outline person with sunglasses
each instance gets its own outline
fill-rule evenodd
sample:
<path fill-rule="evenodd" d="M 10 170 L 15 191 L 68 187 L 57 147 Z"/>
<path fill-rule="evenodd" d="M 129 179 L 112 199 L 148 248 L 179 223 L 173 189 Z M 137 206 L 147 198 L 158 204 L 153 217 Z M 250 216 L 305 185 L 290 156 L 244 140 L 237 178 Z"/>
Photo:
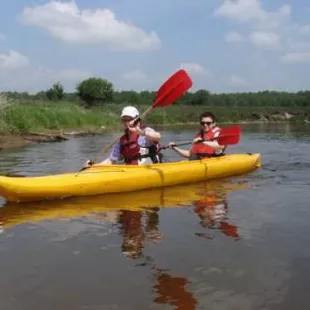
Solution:
<path fill-rule="evenodd" d="M 186 150 L 180 149 L 176 147 L 174 142 L 169 142 L 169 148 L 174 150 L 181 156 L 187 158 L 191 160 L 195 160 L 203 158 L 222 156 L 227 146 L 219 145 L 216 139 L 219 135 L 221 130 L 219 126 L 216 123 L 216 119 L 213 113 L 209 112 L 206 112 L 200 115 L 200 130 L 195 136 L 192 142 L 192 146 L 190 150 Z"/>
<path fill-rule="evenodd" d="M 139 112 L 134 106 L 125 106 L 121 113 L 121 120 L 123 124 L 124 133 L 120 139 L 112 149 L 109 157 L 96 165 L 111 165 L 120 160 L 124 160 L 125 164 L 130 165 L 140 165 L 161 162 L 161 154 L 158 153 L 159 147 L 159 142 L 161 138 L 161 134 L 153 129 L 142 125 L 139 116 Z M 83 167 L 89 167 L 92 163 L 88 160 Z"/>

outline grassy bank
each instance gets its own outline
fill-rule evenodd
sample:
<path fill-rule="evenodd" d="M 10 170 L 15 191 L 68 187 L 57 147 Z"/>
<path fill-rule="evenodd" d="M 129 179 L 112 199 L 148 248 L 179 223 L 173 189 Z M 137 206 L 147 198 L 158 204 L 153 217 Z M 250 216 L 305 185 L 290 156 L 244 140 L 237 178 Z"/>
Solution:
<path fill-rule="evenodd" d="M 124 105 L 120 104 L 106 104 L 99 107 L 94 107 L 90 109 L 86 109 L 76 103 L 68 102 L 44 102 L 37 101 L 33 102 L 22 102 L 16 103 L 12 102 L 0 108 L 0 133 L 28 133 L 34 131 L 77 129 L 99 129 L 103 127 L 107 129 L 112 129 L 119 126 L 119 115 Z M 258 120 L 261 116 L 272 115 L 277 115 L 281 112 L 294 111 L 294 108 L 272 107 L 233 107 L 235 108 L 212 106 L 202 106 L 176 104 L 163 108 L 160 107 L 153 110 L 146 118 L 146 122 L 150 124 L 167 124 L 196 123 L 200 114 L 205 111 L 210 111 L 214 112 L 220 122 L 240 122 L 244 121 L 253 122 Z M 282 121 L 303 121 L 310 112 L 309 108 L 303 110 L 301 115 L 292 117 L 288 120 L 280 117 L 275 120 Z M 149 106 L 147 105 L 136 106 L 143 113 Z"/>
<path fill-rule="evenodd" d="M 85 109 L 77 104 L 65 102 L 56 103 L 35 102 L 37 103 L 26 104 L 24 103 L 12 104 L 1 109 L 0 114 L 0 132 L 5 133 L 28 133 L 32 131 L 57 130 L 62 130 L 74 128 L 84 129 L 85 128 L 100 128 L 101 126 L 108 127 L 116 125 L 117 121 L 117 114 L 110 111 L 106 108 L 101 108 Z"/>

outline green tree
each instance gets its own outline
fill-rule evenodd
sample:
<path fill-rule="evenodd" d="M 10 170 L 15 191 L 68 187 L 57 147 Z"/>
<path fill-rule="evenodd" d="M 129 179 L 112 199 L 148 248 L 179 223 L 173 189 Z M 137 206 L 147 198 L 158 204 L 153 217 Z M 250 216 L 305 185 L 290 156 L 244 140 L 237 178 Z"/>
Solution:
<path fill-rule="evenodd" d="M 193 95 L 191 99 L 191 104 L 196 105 L 207 105 L 209 100 L 210 94 L 207 90 L 201 89 L 197 91 L 193 94 Z"/>
<path fill-rule="evenodd" d="M 49 89 L 46 93 L 46 97 L 50 100 L 56 101 L 61 100 L 64 98 L 65 92 L 64 94 L 64 89 L 63 85 L 58 82 L 54 84 L 53 87 Z"/>
<path fill-rule="evenodd" d="M 98 102 L 101 103 L 107 102 L 113 100 L 114 88 L 112 83 L 105 79 L 99 78 L 93 78 L 95 77 L 84 80 L 77 85 L 77 92 L 80 99 L 84 101 L 89 107 L 93 105 Z"/>

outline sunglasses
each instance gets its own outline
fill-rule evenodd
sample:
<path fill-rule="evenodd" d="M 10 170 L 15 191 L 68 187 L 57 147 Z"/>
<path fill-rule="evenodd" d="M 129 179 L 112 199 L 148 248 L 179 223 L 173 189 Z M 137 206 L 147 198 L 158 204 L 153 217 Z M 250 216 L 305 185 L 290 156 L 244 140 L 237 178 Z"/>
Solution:
<path fill-rule="evenodd" d="M 209 126 L 213 124 L 213 122 L 205 122 L 201 121 L 200 124 L 203 125 L 208 125 Z"/>

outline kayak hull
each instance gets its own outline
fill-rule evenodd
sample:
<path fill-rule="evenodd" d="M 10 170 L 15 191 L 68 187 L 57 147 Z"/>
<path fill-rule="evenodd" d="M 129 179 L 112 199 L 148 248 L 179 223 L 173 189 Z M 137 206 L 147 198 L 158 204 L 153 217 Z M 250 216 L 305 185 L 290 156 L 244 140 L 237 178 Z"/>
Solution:
<path fill-rule="evenodd" d="M 245 174 L 255 170 L 261 166 L 261 156 L 258 154 L 231 154 L 216 158 L 191 161 L 186 161 L 138 166 L 112 165 L 96 166 L 77 173 L 66 173 L 54 175 L 27 177 L 25 178 L 0 176 L 0 195 L 10 202 L 36 201 L 50 199 L 54 199 L 75 196 L 90 196 L 110 193 L 129 192 L 133 191 L 191 183 L 228 177 Z"/>

